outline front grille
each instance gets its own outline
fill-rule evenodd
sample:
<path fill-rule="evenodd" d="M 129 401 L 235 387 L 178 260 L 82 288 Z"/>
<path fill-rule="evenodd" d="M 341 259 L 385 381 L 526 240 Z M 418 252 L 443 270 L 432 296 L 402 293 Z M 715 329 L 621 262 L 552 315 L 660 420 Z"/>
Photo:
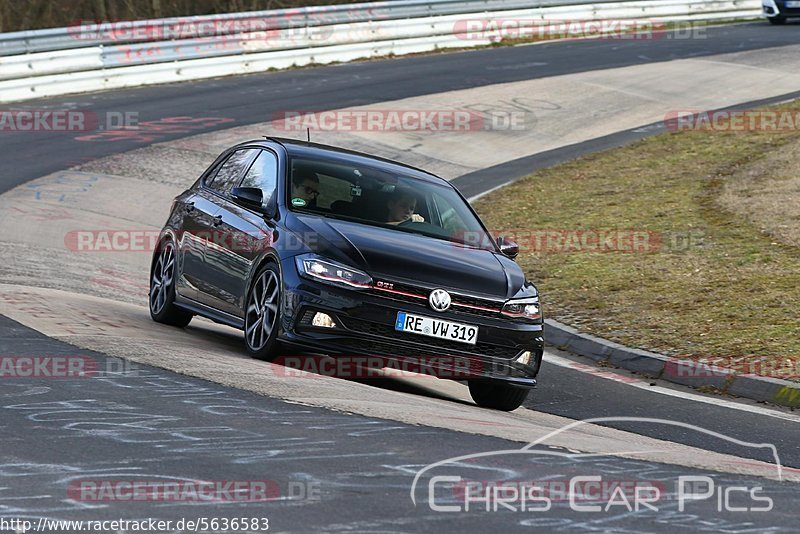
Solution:
<path fill-rule="evenodd" d="M 437 353 L 452 355 L 463 353 L 508 360 L 515 358 L 522 350 L 516 347 L 500 346 L 478 341 L 475 345 L 471 345 L 429 337 L 416 336 L 420 339 L 411 339 L 409 334 L 396 331 L 392 326 L 355 319 L 348 317 L 344 322 L 344 326 L 352 331 L 368 335 L 399 340 L 405 342 L 416 342 L 426 345 L 419 353 L 431 352 L 430 347 L 441 350 Z M 400 348 L 398 344 L 389 344 L 392 350 L 396 350 Z"/>
<path fill-rule="evenodd" d="M 305 326 L 307 327 L 312 325 L 313 317 L 316 312 L 310 309 L 306 309 L 302 317 L 298 322 L 298 326 Z"/>
<path fill-rule="evenodd" d="M 502 304 L 491 300 L 451 293 L 452 303 L 450 312 L 489 317 L 499 317 Z M 407 284 L 393 283 L 393 289 L 371 288 L 368 293 L 401 302 L 417 304 L 426 304 L 431 290 Z"/>
<path fill-rule="evenodd" d="M 458 312 L 489 317 L 499 317 L 502 305 L 493 301 L 460 295 L 453 295 L 453 299 L 454 307 L 450 309 Z M 484 308 L 489 308 L 488 310 Z"/>

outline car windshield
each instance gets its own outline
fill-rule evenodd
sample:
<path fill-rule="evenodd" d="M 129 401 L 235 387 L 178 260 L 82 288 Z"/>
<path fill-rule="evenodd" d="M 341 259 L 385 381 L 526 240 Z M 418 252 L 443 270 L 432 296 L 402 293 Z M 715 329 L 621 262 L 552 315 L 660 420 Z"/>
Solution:
<path fill-rule="evenodd" d="M 494 244 L 481 223 L 461 197 L 449 186 L 430 182 L 380 168 L 336 161 L 295 157 L 291 159 L 288 188 L 288 202 L 292 210 L 419 234 L 477 248 L 496 250 Z"/>

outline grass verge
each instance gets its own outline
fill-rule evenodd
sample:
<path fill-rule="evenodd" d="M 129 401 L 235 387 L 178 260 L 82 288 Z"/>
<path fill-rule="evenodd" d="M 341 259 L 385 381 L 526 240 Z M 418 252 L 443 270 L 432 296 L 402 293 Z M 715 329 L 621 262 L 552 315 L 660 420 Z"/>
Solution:
<path fill-rule="evenodd" d="M 541 171 L 478 200 L 475 207 L 491 228 L 522 240 L 518 262 L 541 291 L 545 314 L 583 331 L 628 345 L 679 357 L 700 359 L 746 372 L 797 379 L 800 348 L 800 247 L 775 229 L 786 227 L 790 211 L 782 207 L 800 204 L 800 186 L 784 188 L 784 202 L 758 202 L 759 183 L 770 187 L 795 177 L 800 164 L 800 130 L 768 133 L 673 132 L 645 139 L 625 147 L 591 155 Z M 623 239 L 601 242 L 600 253 L 594 235 L 613 230 L 621 231 Z M 800 102 L 780 109 L 800 111 Z M 759 205 L 760 218 L 754 218 L 752 205 Z M 796 154 L 794 161 L 787 161 L 787 154 Z M 786 165 L 793 165 L 794 173 L 786 171 Z"/>

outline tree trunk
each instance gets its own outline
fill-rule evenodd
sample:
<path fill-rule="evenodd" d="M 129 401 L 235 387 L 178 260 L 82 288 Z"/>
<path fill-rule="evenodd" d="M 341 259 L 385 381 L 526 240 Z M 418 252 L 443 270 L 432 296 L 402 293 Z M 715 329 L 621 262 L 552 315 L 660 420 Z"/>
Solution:
<path fill-rule="evenodd" d="M 101 21 L 108 21 L 108 16 L 105 3 L 105 0 L 93 0 L 94 14 L 96 18 Z"/>
<path fill-rule="evenodd" d="M 121 19 L 119 12 L 117 0 L 107 0 L 107 13 L 111 20 L 117 21 Z"/>

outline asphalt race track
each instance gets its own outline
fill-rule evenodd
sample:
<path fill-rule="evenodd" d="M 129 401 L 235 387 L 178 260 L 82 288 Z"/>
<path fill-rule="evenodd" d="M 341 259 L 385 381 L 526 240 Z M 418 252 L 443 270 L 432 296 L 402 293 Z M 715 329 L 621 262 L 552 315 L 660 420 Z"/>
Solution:
<path fill-rule="evenodd" d="M 436 513 L 424 506 L 414 507 L 408 496 L 412 473 L 426 465 L 452 456 L 456 448 L 461 455 L 519 447 L 504 440 L 339 413 L 296 405 L 151 368 L 129 369 L 120 376 L 111 374 L 95 381 L 88 399 L 81 379 L 69 380 L 47 392 L 33 392 L 36 384 L 20 382 L 4 389 L 3 450 L 17 450 L 22 439 L 26 441 L 25 463 L 15 462 L 0 466 L 4 479 L 4 494 L 14 494 L 14 500 L 2 498 L 3 515 L 31 518 L 109 520 L 119 516 L 176 520 L 198 516 L 269 517 L 271 527 L 278 531 L 435 532 L 443 529 L 465 531 L 492 529 L 495 524 L 528 520 L 530 525 L 609 529 L 649 526 L 654 531 L 668 531 L 687 523 L 699 529 L 743 528 L 759 514 L 713 520 L 715 501 L 688 506 L 689 514 L 678 514 L 673 501 L 659 513 L 649 512 L 632 519 L 627 513 L 573 515 L 565 502 L 555 502 L 553 511 L 540 516 L 511 512 Z M 292 486 L 295 493 L 273 503 L 213 504 L 192 502 L 169 505 L 135 501 L 104 508 L 101 502 L 69 502 L 61 495 L 42 495 L 43 488 L 83 480 L 131 479 L 173 480 L 270 480 L 284 496 Z M 542 480 L 592 472 L 617 480 L 659 481 L 669 487 L 680 476 L 704 475 L 708 472 L 612 457 L 569 460 L 536 455 L 523 461 L 493 458 L 471 463 L 461 472 L 464 479 L 481 480 L 513 469 L 516 480 Z M 739 476 L 715 475 L 717 485 L 763 484 L 782 513 L 770 515 L 770 525 L 793 524 L 793 485 Z M 50 354 L 70 354 L 73 349 L 6 322 L 3 329 L 14 339 Z M 458 500 L 442 495 L 440 504 L 452 504 Z M 92 354 L 102 366 L 106 359 Z"/>
<path fill-rule="evenodd" d="M 177 128 L 151 128 L 137 135 L 80 140 L 81 133 L 0 131 L 0 211 L 7 234 L 0 244 L 6 266 L 0 270 L 0 356 L 84 356 L 101 371 L 92 379 L 7 379 L 0 385 L 0 518 L 112 520 L 156 518 L 173 521 L 203 517 L 269 517 L 270 530 L 340 532 L 485 531 L 492 528 L 614 532 L 723 531 L 795 532 L 800 449 L 797 445 L 798 416 L 789 410 L 703 395 L 688 389 L 652 382 L 652 390 L 629 385 L 640 379 L 623 372 L 588 373 L 568 367 L 571 355 L 548 351 L 538 387 L 518 412 L 499 414 L 475 408 L 459 384 L 395 379 L 371 380 L 316 379 L 292 381 L 268 375 L 269 365 L 249 360 L 235 331 L 197 320 L 183 334 L 149 322 L 140 294 L 113 296 L 113 290 L 83 295 L 80 280 L 54 284 L 64 272 L 98 267 L 92 262 L 67 266 L 57 240 L 39 242 L 53 254 L 33 250 L 37 241 L 17 236 L 30 222 L 11 221 L 32 206 L 24 188 L 78 165 L 78 176 L 97 172 L 98 182 L 81 201 L 45 204 L 45 215 L 56 209 L 107 217 L 122 213 L 157 210 L 158 214 L 129 221 L 158 225 L 170 201 L 169 188 L 106 178 L 141 175 L 126 165 L 156 157 L 148 152 L 157 143 L 160 153 L 191 147 L 192 157 L 164 168 L 181 184 L 217 145 L 260 128 L 282 110 L 324 110 L 483 95 L 529 83 L 553 93 L 568 92 L 573 81 L 598 86 L 601 79 L 640 80 L 645 88 L 662 82 L 642 75 L 677 67 L 691 73 L 696 61 L 726 62 L 725 68 L 747 69 L 759 82 L 738 94 L 703 93 L 717 77 L 673 87 L 674 95 L 731 105 L 784 99 L 800 90 L 797 25 L 774 28 L 764 22 L 711 28 L 703 40 L 599 41 L 554 43 L 402 58 L 25 102 L 13 109 L 78 109 L 104 116 L 110 112 L 135 111 L 141 124 L 173 117 L 190 117 Z M 569 501 L 554 497 L 548 511 L 484 510 L 480 503 L 458 513 L 435 510 L 428 501 L 433 476 L 444 474 L 468 480 L 564 481 L 574 476 L 601 476 L 604 480 L 653 483 L 667 496 L 657 508 L 633 510 L 618 504 L 607 511 L 578 512 Z M 606 110 L 613 119 L 587 128 L 584 137 L 555 142 L 547 113 L 537 115 L 535 128 L 506 160 L 467 163 L 449 178 L 473 196 L 541 166 L 658 131 L 658 115 L 628 114 L 620 107 Z M 267 481 L 272 497 L 268 502 L 181 500 L 113 502 L 74 494 L 75 483 L 106 480 L 219 481 Z M 573 421 L 601 417 L 657 418 L 675 422 L 611 421 L 583 427 L 533 446 L 529 454 L 470 458 L 425 472 L 411 500 L 413 476 L 428 465 L 456 456 L 517 449 Z M 399 159 L 447 170 L 457 152 L 427 153 L 412 141 L 382 138 L 374 145 L 379 152 L 400 146 Z M 711 476 L 717 490 L 711 498 L 678 505 L 678 480 L 691 477 Z M 753 511 L 763 503 L 737 494 L 734 510 L 717 495 L 732 487 L 757 488 L 775 504 L 769 512 Z M 76 333 L 63 326 L 63 318 L 82 314 L 87 327 Z M 459 505 L 459 492 L 434 493 L 437 505 Z M 372 148 L 367 136 L 350 135 L 342 143 Z M 774 94 L 763 94 L 763 87 L 782 69 L 789 74 L 774 81 Z M 121 261 L 120 270 L 135 273 L 143 260 Z M 771 449 L 743 444 L 774 444 L 782 466 L 778 472 Z M 593 109 L 590 104 L 563 112 L 575 115 Z M 733 438 L 711 437 L 687 424 Z"/>

